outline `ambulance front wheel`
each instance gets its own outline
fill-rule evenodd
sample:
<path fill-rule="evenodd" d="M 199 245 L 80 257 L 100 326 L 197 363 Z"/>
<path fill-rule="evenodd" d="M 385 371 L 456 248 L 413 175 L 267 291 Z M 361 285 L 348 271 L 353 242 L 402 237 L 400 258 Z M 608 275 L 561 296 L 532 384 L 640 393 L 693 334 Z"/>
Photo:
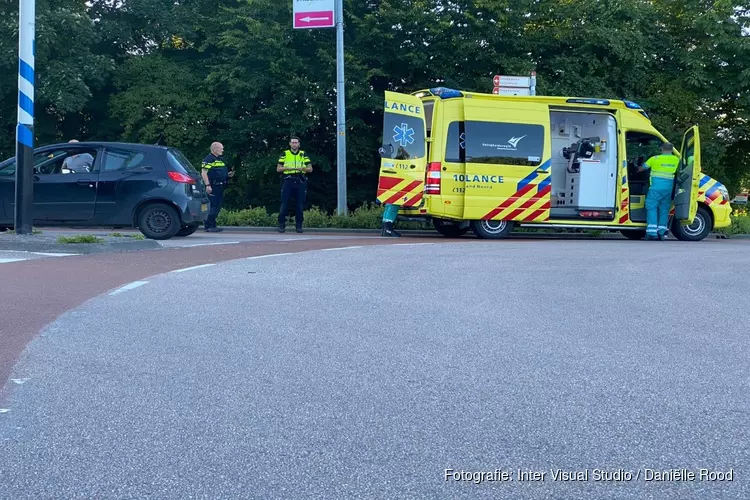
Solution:
<path fill-rule="evenodd" d="M 713 228 L 713 221 L 709 209 L 702 205 L 699 205 L 697 212 L 692 224 L 685 226 L 681 225 L 677 220 L 672 221 L 672 232 L 677 239 L 683 241 L 700 241 L 707 237 Z"/>
<path fill-rule="evenodd" d="M 507 237 L 511 232 L 513 228 L 513 222 L 504 220 L 481 220 L 472 222 L 472 229 L 477 237 L 485 239 L 499 239 Z"/>

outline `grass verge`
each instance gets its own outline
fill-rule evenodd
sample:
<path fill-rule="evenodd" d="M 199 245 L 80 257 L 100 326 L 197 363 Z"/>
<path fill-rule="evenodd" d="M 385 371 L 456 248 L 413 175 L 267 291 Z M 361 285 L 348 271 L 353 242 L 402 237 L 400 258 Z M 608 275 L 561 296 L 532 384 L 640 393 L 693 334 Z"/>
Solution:
<path fill-rule="evenodd" d="M 92 235 L 77 235 L 75 236 L 59 236 L 56 241 L 61 244 L 77 244 L 82 243 L 86 244 L 101 243 L 105 240 Z"/>

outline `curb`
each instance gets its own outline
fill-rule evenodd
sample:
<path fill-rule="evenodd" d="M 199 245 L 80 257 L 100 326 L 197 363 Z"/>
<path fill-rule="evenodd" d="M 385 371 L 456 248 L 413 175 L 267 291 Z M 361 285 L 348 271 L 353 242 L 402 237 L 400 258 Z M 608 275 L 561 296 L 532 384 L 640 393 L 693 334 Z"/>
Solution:
<path fill-rule="evenodd" d="M 62 253 L 88 254 L 108 252 L 118 252 L 147 250 L 164 248 L 156 240 L 142 240 L 115 242 L 95 243 L 82 243 L 64 244 L 53 242 L 35 241 L 31 240 L 24 241 L 21 239 L 2 237 L 0 240 L 0 250 L 9 251 L 39 252 Z"/>

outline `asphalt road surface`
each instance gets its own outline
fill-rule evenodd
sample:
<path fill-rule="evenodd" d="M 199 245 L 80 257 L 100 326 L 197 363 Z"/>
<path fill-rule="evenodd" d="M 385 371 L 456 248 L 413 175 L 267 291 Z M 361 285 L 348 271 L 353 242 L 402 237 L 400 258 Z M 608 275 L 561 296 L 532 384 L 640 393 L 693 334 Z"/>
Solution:
<path fill-rule="evenodd" d="M 94 298 L 57 318 L 26 350 L 0 400 L 0 498 L 634 498 L 750 498 L 750 341 L 747 334 L 748 242 L 521 241 L 444 243 L 378 246 L 361 239 L 342 248 L 237 260 L 147 277 Z M 481 479 L 457 481 L 461 473 L 490 472 Z M 520 481 L 519 470 L 535 472 L 540 481 Z M 579 475 L 580 481 L 561 481 L 557 470 Z M 731 471 L 731 480 L 706 480 Z"/>

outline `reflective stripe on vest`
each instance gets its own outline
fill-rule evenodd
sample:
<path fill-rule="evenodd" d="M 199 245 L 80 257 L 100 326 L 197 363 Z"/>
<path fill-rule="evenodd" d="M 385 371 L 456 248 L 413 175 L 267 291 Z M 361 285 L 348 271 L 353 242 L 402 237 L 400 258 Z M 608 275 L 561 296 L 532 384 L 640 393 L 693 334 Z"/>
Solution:
<path fill-rule="evenodd" d="M 679 164 L 679 158 L 673 155 L 658 155 L 658 156 L 650 158 L 647 163 L 651 170 L 651 177 L 673 180 Z"/>
<path fill-rule="evenodd" d="M 225 167 L 225 163 L 220 160 L 219 160 L 209 163 L 204 163 L 201 168 L 210 169 L 216 167 L 216 168 Z"/>
<path fill-rule="evenodd" d="M 283 164 L 284 170 L 285 168 L 284 175 L 290 175 L 303 174 L 302 169 L 306 166 L 305 164 L 310 161 L 306 159 L 304 151 L 300 150 L 299 149 L 296 155 L 289 150 L 286 150 L 284 154 Z M 296 169 L 291 171 L 287 169 Z"/>

